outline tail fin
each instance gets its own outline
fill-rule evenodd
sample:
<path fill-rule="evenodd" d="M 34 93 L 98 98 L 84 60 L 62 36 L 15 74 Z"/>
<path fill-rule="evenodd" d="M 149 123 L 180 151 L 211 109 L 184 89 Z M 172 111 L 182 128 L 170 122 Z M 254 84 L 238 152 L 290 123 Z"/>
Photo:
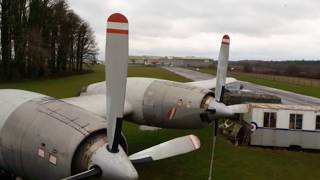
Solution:
<path fill-rule="evenodd" d="M 224 35 L 222 41 L 219 54 L 217 71 L 216 80 L 215 97 L 216 101 L 221 102 L 223 101 L 223 96 L 225 88 L 227 72 L 228 67 L 229 51 L 230 39 L 228 35 Z"/>

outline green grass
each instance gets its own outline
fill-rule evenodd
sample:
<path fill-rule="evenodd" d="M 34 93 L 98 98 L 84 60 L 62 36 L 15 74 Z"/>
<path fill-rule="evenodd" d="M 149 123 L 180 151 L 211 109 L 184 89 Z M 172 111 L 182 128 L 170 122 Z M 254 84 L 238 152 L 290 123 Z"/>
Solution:
<path fill-rule="evenodd" d="M 298 180 L 302 179 L 306 180 L 319 179 L 320 175 L 320 154 L 297 152 L 292 152 L 280 150 L 273 150 L 249 147 L 235 147 L 222 137 L 219 137 L 216 146 L 216 150 L 214 174 L 215 180 L 232 180 L 236 179 L 243 180 L 278 180 L 283 179 Z M 133 153 L 173 138 L 189 134 L 195 134 L 201 139 L 202 147 L 198 151 L 177 157 L 137 166 L 137 169 L 142 180 L 148 180 L 152 179 L 159 180 L 176 179 L 174 180 L 203 179 L 207 179 L 209 170 L 209 162 L 211 150 L 212 132 L 212 128 L 208 128 L 199 130 L 161 130 L 152 132 L 140 131 L 137 125 L 130 123 L 124 123 L 124 129 L 129 145 L 129 151 Z M 81 87 L 94 82 L 101 81 L 105 78 L 102 66 L 97 66 L 94 73 L 58 79 L 35 81 L 26 81 L 15 83 L 0 84 L 0 88 L 16 88 L 30 90 L 39 92 L 56 97 L 68 97 L 73 96 L 78 93 Z M 162 69 L 149 67 L 150 68 L 140 67 L 129 67 L 129 76 L 157 77 L 167 79 L 171 79 L 184 82 L 188 80 Z"/>
<path fill-rule="evenodd" d="M 316 154 L 299 152 L 292 152 L 281 150 L 274 150 L 250 147 L 236 147 L 222 137 L 218 137 L 216 148 L 216 154 L 214 164 L 214 177 L 218 180 L 232 180 L 236 179 L 241 180 L 278 180 L 283 179 L 298 180 L 302 179 L 307 180 L 318 179 L 320 167 L 318 162 L 320 159 L 320 155 Z M 154 132 L 142 132 L 134 125 L 130 124 L 126 124 L 125 134 L 127 135 L 130 146 L 129 148 L 130 152 L 135 152 L 178 136 L 186 135 L 191 133 L 197 135 L 201 140 L 202 145 L 201 149 L 196 152 L 181 156 L 138 166 L 137 168 L 142 179 L 155 179 L 159 180 L 170 179 L 207 179 L 209 170 L 209 162 L 211 150 L 212 132 L 212 128 L 208 128 L 200 130 L 162 130 Z"/>
<path fill-rule="evenodd" d="M 81 75 L 65 77 L 66 78 L 60 78 L 41 80 L 25 80 L 20 82 L 8 83 L 0 83 L 0 89 L 6 88 L 27 90 L 36 92 L 58 98 L 65 98 L 75 96 L 79 94 L 81 88 L 92 83 L 102 81 L 105 79 L 104 66 L 94 66 L 95 73 L 90 73 Z M 169 72 L 163 69 L 151 67 L 142 67 L 136 66 L 138 67 L 129 67 L 128 74 L 130 76 L 141 76 L 156 77 L 164 79 L 173 79 L 171 80 L 186 82 L 191 80 L 176 75 Z"/>
<path fill-rule="evenodd" d="M 320 88 L 318 87 L 305 86 L 301 85 L 294 84 L 287 82 L 282 82 L 271 80 L 258 78 L 252 74 L 246 73 L 236 72 L 232 72 L 234 73 L 230 74 L 231 76 L 239 80 L 254 83 L 260 85 L 271 87 L 288 91 L 301 94 L 320 98 Z M 215 74 L 217 72 L 211 68 L 202 68 L 198 71 L 205 73 L 211 74 Z M 193 67 L 192 70 L 194 70 Z"/>

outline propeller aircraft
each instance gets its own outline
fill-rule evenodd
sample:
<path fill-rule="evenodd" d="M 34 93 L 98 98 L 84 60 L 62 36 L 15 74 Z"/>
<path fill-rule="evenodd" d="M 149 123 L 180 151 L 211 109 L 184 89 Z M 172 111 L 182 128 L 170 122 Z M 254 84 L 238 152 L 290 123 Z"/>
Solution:
<path fill-rule="evenodd" d="M 22 90 L 0 89 L 0 168 L 18 177 L 25 179 L 41 180 L 46 179 L 61 179 L 70 180 L 91 178 L 96 179 L 138 179 L 138 174 L 134 166 L 138 163 L 145 163 L 163 159 L 194 151 L 200 148 L 200 140 L 193 134 L 174 139 L 127 156 L 128 150 L 125 136 L 122 132 L 122 121 L 126 120 L 143 125 L 157 126 L 162 128 L 189 129 L 206 127 L 212 122 L 219 118 L 231 116 L 239 110 L 238 105 L 226 106 L 222 101 L 225 84 L 237 81 L 232 78 L 226 78 L 229 52 L 230 37 L 226 34 L 223 38 L 220 51 L 217 78 L 211 80 L 185 83 L 181 83 L 159 79 L 143 78 L 127 78 L 129 40 L 128 39 L 129 29 L 127 17 L 116 12 L 107 19 L 106 40 L 106 81 L 90 85 L 77 97 L 62 99 L 57 99 L 41 94 Z M 211 91 L 214 87 L 216 92 Z"/>

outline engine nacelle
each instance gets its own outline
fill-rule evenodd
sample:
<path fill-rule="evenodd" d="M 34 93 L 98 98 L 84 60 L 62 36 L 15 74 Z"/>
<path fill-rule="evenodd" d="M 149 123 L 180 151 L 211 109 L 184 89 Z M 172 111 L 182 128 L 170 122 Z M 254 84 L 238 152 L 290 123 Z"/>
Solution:
<path fill-rule="evenodd" d="M 25 91 L 13 90 L 0 90 L 0 104 L 2 109 L 0 111 L 0 155 L 0 168 L 26 179 L 59 179 L 67 177 L 73 174 L 85 171 L 89 166 L 89 160 L 92 154 L 100 147 L 106 143 L 106 123 L 104 119 L 82 109 L 59 100 L 42 95 Z M 124 136 L 121 141 L 124 150 L 127 148 Z"/>
<path fill-rule="evenodd" d="M 214 101 L 214 94 L 212 91 L 202 88 L 172 81 L 149 78 L 128 78 L 127 83 L 126 98 L 126 102 L 129 103 L 133 111 L 126 119 L 127 120 L 139 124 L 166 128 L 185 129 L 190 129 L 206 127 L 212 120 L 206 111 L 211 101 Z M 87 96 L 97 94 L 106 94 L 106 89 L 105 82 L 101 82 L 90 85 L 82 91 L 81 96 Z M 101 109 L 105 109 L 105 107 L 98 107 Z"/>
<path fill-rule="evenodd" d="M 160 127 L 184 129 L 189 128 L 197 128 L 206 127 L 210 122 L 207 117 L 207 113 L 205 113 L 206 105 L 212 100 L 214 100 L 212 92 L 206 89 L 195 87 L 181 83 L 170 81 L 153 79 L 151 82 L 146 83 L 145 79 L 140 80 L 138 78 L 132 79 L 128 82 L 127 91 L 127 98 L 132 106 L 133 106 L 134 112 L 132 116 L 128 117 L 128 120 L 140 124 Z"/>

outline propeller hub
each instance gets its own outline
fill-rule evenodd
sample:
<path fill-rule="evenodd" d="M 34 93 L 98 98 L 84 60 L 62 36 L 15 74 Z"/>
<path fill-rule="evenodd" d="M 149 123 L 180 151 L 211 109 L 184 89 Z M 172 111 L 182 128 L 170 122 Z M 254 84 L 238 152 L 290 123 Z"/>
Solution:
<path fill-rule="evenodd" d="M 102 172 L 100 178 L 104 179 L 125 180 L 133 180 L 138 179 L 138 174 L 128 157 L 120 145 L 119 147 L 119 151 L 116 153 L 112 153 L 107 150 L 106 146 L 102 146 L 92 155 L 91 160 L 91 164 L 90 168 L 96 166 L 100 168 Z"/>

